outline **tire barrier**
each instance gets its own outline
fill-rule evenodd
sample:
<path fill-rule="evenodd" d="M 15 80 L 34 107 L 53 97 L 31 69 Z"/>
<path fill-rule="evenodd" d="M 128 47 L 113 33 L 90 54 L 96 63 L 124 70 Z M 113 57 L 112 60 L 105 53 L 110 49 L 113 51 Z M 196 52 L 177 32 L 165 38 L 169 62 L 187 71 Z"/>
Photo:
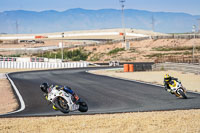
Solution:
<path fill-rule="evenodd" d="M 0 61 L 16 61 L 16 58 L 10 57 L 0 57 Z"/>
<path fill-rule="evenodd" d="M 134 73 L 136 71 L 151 71 L 152 69 L 152 65 L 155 63 L 153 62 L 123 62 L 125 63 L 120 63 L 120 65 L 128 64 L 132 64 L 133 65 L 133 69 Z"/>
<path fill-rule="evenodd" d="M 44 62 L 44 58 L 30 58 L 30 62 Z"/>
<path fill-rule="evenodd" d="M 119 66 L 119 61 L 110 61 L 109 64 L 109 66 Z"/>
<path fill-rule="evenodd" d="M 58 63 L 42 62 L 12 62 L 4 61 L 0 61 L 0 68 L 4 68 L 19 69 L 43 69 L 58 68 L 75 68 L 88 67 L 89 63 L 87 62 L 70 62 Z"/>

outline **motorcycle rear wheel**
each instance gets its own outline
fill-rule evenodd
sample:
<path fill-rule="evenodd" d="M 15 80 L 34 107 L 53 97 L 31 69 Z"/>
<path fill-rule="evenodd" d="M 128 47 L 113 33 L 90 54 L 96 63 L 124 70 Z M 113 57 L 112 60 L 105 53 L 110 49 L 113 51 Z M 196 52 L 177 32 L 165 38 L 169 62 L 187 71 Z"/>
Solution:
<path fill-rule="evenodd" d="M 87 102 L 81 101 L 83 102 L 79 102 L 79 109 L 77 109 L 81 112 L 87 112 L 88 111 L 88 107 L 86 103 Z"/>

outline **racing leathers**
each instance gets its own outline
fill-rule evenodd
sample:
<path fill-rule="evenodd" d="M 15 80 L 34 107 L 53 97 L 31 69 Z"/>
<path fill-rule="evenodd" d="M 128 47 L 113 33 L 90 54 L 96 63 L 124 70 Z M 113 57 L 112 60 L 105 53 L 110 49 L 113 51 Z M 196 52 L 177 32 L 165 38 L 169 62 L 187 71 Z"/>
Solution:
<path fill-rule="evenodd" d="M 164 89 L 172 94 L 174 94 L 173 90 L 171 89 L 170 85 L 173 85 L 174 84 L 174 80 L 177 81 L 178 81 L 178 79 L 173 77 L 169 77 L 167 81 L 164 79 Z"/>

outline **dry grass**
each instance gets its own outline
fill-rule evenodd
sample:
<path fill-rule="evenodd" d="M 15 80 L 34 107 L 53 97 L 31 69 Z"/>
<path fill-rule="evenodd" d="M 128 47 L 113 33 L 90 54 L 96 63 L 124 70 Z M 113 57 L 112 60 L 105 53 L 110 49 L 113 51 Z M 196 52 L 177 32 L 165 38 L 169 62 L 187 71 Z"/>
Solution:
<path fill-rule="evenodd" d="M 190 110 L 188 111 L 175 111 L 159 112 L 129 113 L 115 114 L 95 115 L 77 116 L 55 117 L 21 118 L 6 118 L 0 119 L 0 132 L 4 133 L 7 132 L 11 132 L 13 133 L 18 132 L 43 133 L 52 133 L 56 132 L 63 133 L 118 133 L 159 133 L 200 133 L 200 110 Z"/>

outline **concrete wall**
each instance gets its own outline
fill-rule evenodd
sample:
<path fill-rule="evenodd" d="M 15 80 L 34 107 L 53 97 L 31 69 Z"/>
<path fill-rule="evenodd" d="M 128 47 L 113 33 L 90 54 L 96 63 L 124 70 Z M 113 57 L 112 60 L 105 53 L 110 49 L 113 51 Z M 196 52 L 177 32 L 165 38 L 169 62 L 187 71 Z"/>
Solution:
<path fill-rule="evenodd" d="M 0 61 L 0 68 L 7 68 L 22 69 L 41 69 L 45 68 L 43 69 L 54 68 L 73 68 L 88 67 L 88 62 L 70 62 L 58 63 L 42 62 L 14 62 Z"/>

